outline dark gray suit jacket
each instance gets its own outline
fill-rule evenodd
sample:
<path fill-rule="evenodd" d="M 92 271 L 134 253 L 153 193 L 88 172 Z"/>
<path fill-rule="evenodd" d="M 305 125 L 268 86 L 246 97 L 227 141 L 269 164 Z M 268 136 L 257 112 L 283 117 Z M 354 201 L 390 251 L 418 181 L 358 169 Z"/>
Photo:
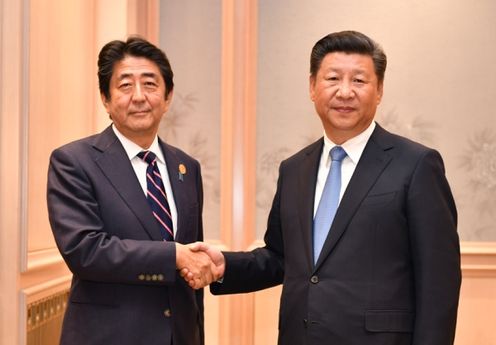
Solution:
<path fill-rule="evenodd" d="M 174 345 L 199 345 L 204 343 L 203 308 L 203 291 L 193 291 L 176 272 L 174 243 L 163 241 L 156 221 L 153 217 L 145 196 L 124 149 L 109 126 L 104 132 L 63 146 L 52 153 L 49 166 L 47 197 L 50 222 L 57 245 L 73 276 L 71 290 L 62 330 L 61 344 L 74 345 L 110 344 L 121 345 L 130 344 L 163 345 L 170 344 L 173 338 Z M 201 215 L 203 198 L 201 174 L 198 162 L 178 149 L 168 145 L 159 140 L 166 162 L 178 213 L 176 242 L 189 243 L 203 239 L 202 219 Z M 183 164 L 187 171 L 180 180 L 178 172 L 179 164 Z"/>
<path fill-rule="evenodd" d="M 269 217 L 264 247 L 243 253 L 226 252 L 226 270 L 223 283 L 211 285 L 213 294 L 235 293 L 253 291 L 283 283 L 280 308 L 279 345 L 452 345 L 454 336 L 460 284 L 461 280 L 456 208 L 444 172 L 443 162 L 438 152 L 406 139 L 389 133 L 377 125 L 364 151 L 343 197 L 318 261 L 314 267 L 312 253 L 312 224 L 315 188 L 319 162 L 323 145 L 322 138 L 281 163 L 276 194 Z"/>

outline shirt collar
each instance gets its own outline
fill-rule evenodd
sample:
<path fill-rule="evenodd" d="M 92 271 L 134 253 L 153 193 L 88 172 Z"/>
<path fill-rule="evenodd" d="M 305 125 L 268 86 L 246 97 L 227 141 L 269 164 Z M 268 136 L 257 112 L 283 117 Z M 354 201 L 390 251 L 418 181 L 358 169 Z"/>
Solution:
<path fill-rule="evenodd" d="M 144 149 L 126 137 L 112 124 L 112 129 L 121 143 L 129 159 L 130 160 L 134 159 L 138 153 L 144 150 Z M 158 137 L 156 134 L 152 143 L 148 149 L 146 149 L 152 152 L 156 155 L 159 162 L 165 164 L 164 156 L 158 142 Z"/>
<path fill-rule="evenodd" d="M 348 140 L 340 145 L 345 151 L 347 155 L 356 166 L 366 145 L 376 126 L 375 121 L 372 121 L 370 125 L 362 132 L 358 135 Z M 324 148 L 323 152 L 326 158 L 327 156 L 328 158 L 330 150 L 335 146 L 338 146 L 329 139 L 324 132 Z"/>

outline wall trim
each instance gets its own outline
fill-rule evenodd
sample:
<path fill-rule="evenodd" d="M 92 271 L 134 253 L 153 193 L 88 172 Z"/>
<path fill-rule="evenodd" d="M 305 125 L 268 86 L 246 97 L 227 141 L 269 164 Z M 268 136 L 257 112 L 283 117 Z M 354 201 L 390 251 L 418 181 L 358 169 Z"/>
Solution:
<path fill-rule="evenodd" d="M 57 247 L 52 248 L 30 252 L 28 253 L 27 258 L 27 265 L 26 270 L 27 272 L 35 270 L 46 268 L 50 266 L 62 263 L 63 259 L 60 254 Z"/>
<path fill-rule="evenodd" d="M 58 293 L 69 288 L 72 278 L 72 274 L 68 274 L 63 276 L 46 281 L 40 283 L 23 289 L 21 291 L 21 300 L 23 300 L 27 303 L 21 303 L 21 311 L 28 304 L 41 299 L 49 296 L 53 294 Z"/>
<path fill-rule="evenodd" d="M 462 254 L 466 254 L 470 255 L 475 254 L 483 254 L 496 256 L 496 242 L 480 242 L 462 241 L 461 244 L 461 250 Z"/>
<path fill-rule="evenodd" d="M 462 271 L 464 276 L 474 276 L 481 277 L 485 276 L 490 277 L 496 277 L 496 242 L 461 242 L 461 263 Z"/>
<path fill-rule="evenodd" d="M 53 294 L 59 293 L 65 290 L 69 289 L 72 276 L 72 274 L 63 276 L 20 290 L 19 319 L 19 326 L 18 330 L 19 340 L 19 344 L 26 344 L 27 328 L 27 310 L 28 304 L 47 297 Z"/>
<path fill-rule="evenodd" d="M 28 230 L 28 171 L 29 167 L 28 163 L 29 141 L 29 70 L 30 66 L 29 62 L 30 30 L 30 0 L 22 0 L 21 46 L 20 96 L 19 147 L 19 169 L 20 179 L 19 183 L 20 199 L 20 203 L 19 207 L 20 211 L 19 217 L 20 231 L 20 268 L 21 272 L 26 272 L 28 264 L 28 243 L 29 239 Z"/>

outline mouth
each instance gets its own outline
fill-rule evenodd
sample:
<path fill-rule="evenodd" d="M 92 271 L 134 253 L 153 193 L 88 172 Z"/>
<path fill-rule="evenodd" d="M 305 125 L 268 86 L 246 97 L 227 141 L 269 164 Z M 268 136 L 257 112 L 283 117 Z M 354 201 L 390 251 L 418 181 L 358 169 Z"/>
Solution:
<path fill-rule="evenodd" d="M 144 116 L 148 114 L 149 112 L 149 110 L 142 110 L 138 111 L 131 111 L 129 114 L 132 116 Z"/>
<path fill-rule="evenodd" d="M 348 113 L 352 112 L 356 110 L 356 108 L 348 106 L 335 106 L 331 108 L 340 113 Z"/>

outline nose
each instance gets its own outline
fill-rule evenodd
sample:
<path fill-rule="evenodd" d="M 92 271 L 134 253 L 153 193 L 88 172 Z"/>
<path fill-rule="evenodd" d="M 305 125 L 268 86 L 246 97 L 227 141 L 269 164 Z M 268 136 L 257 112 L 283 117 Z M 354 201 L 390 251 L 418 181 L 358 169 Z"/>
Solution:
<path fill-rule="evenodd" d="M 336 96 L 345 99 L 353 98 L 354 92 L 349 82 L 345 81 L 342 81 L 344 82 L 340 83 Z"/>
<path fill-rule="evenodd" d="M 144 93 L 140 84 L 138 82 L 134 88 L 133 97 L 133 101 L 138 102 L 145 100 Z"/>

